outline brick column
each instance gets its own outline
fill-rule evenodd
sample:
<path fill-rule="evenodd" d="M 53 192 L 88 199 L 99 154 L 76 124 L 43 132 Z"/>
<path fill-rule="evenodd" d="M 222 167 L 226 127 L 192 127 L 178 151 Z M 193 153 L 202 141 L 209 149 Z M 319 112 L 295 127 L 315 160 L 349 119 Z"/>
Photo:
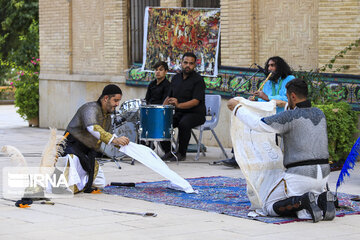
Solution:
<path fill-rule="evenodd" d="M 128 8 L 127 1 L 119 0 L 105 0 L 104 3 L 104 74 L 118 74 L 123 75 L 124 70 L 128 68 L 128 44 L 127 40 L 128 36 L 128 29 L 127 25 L 128 21 Z"/>
<path fill-rule="evenodd" d="M 256 43 L 254 38 L 255 34 L 253 33 L 255 25 L 252 21 L 254 17 L 253 12 L 253 0 L 222 0 L 221 3 L 221 64 L 224 66 L 249 66 L 255 59 L 254 52 L 255 48 L 254 44 Z"/>
<path fill-rule="evenodd" d="M 60 0 L 58 1 L 53 1 L 39 0 L 39 27 L 40 49 L 41 69 L 41 73 L 71 73 L 71 17 L 70 11 L 71 9 L 71 1 Z"/>

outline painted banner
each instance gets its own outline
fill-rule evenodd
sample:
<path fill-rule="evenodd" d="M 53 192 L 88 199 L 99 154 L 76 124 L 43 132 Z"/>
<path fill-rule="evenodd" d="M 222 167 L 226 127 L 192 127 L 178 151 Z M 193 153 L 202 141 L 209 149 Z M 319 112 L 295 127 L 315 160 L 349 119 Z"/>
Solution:
<path fill-rule="evenodd" d="M 153 71 L 152 66 L 158 61 L 166 61 L 169 67 L 169 72 L 177 72 L 181 70 L 181 59 L 183 54 L 187 52 L 193 52 L 197 57 L 197 66 L 196 71 L 202 75 L 207 76 L 216 76 L 218 72 L 218 54 L 220 31 L 220 9 L 177 8 L 159 8 L 147 7 L 145 11 L 144 28 L 143 62 L 142 71 Z"/>

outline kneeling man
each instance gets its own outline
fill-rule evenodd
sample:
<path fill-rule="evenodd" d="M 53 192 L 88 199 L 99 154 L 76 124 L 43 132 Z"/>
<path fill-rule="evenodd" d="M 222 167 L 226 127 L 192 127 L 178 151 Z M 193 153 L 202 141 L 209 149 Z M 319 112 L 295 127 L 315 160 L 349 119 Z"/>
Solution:
<path fill-rule="evenodd" d="M 328 143 L 326 121 L 324 113 L 318 108 L 311 107 L 311 102 L 307 100 L 308 90 L 306 82 L 301 79 L 294 79 L 286 84 L 288 103 L 290 110 L 279 113 L 275 115 L 263 118 L 258 118 L 241 106 L 237 100 L 233 99 L 229 100 L 228 107 L 235 115 L 239 119 L 251 129 L 261 132 L 267 132 L 278 133 L 283 137 L 284 143 L 284 155 L 283 162 L 285 169 L 280 179 L 274 183 L 272 188 L 268 190 L 268 195 L 262 210 L 270 216 L 288 216 L 296 214 L 299 218 L 306 219 L 312 219 L 314 223 L 323 220 L 332 220 L 335 216 L 334 196 L 327 188 L 327 182 L 330 171 L 330 167 L 328 161 Z"/>
<path fill-rule="evenodd" d="M 66 131 L 69 133 L 63 155 L 69 155 L 70 168 L 76 169 L 76 176 L 73 181 L 76 185 L 74 192 L 81 191 L 88 193 L 92 192 L 95 188 L 101 188 L 105 186 L 105 179 L 101 169 L 95 158 L 101 156 L 100 145 L 102 141 L 106 144 L 123 145 L 127 145 L 129 141 L 128 137 L 122 136 L 118 137 L 110 132 L 111 126 L 111 115 L 119 104 L 122 97 L 122 92 L 120 88 L 114 84 L 110 84 L 104 88 L 101 95 L 97 101 L 86 103 L 80 107 L 68 125 Z"/>

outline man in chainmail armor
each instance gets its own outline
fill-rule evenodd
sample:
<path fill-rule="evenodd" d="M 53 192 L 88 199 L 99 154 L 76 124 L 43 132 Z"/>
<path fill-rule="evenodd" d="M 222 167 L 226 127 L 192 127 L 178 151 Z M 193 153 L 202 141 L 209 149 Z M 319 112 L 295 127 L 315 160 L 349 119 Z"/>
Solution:
<path fill-rule="evenodd" d="M 297 215 L 298 218 L 305 219 L 312 219 L 314 223 L 323 220 L 332 220 L 335 216 L 334 195 L 328 190 L 327 183 L 330 171 L 328 160 L 329 155 L 328 150 L 327 125 L 324 113 L 319 109 L 311 106 L 311 102 L 307 100 L 308 90 L 306 82 L 301 79 L 294 79 L 286 84 L 288 103 L 290 109 L 272 116 L 261 118 L 256 117 L 249 111 L 241 107 L 241 104 L 235 99 L 229 100 L 228 107 L 234 114 L 239 119 L 252 130 L 263 132 L 278 133 L 283 137 L 284 145 L 284 151 L 283 164 L 285 169 L 281 176 L 277 181 L 273 183 L 271 188 L 267 190 L 267 197 L 263 205 L 262 211 L 269 216 L 282 216 Z"/>

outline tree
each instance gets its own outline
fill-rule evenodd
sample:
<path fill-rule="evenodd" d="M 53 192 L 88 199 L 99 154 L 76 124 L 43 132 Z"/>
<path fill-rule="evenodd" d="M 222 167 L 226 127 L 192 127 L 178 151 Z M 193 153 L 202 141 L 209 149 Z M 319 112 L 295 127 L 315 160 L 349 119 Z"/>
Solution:
<path fill-rule="evenodd" d="M 0 0 L 0 57 L 1 59 L 14 62 L 20 66 L 26 65 L 32 57 L 38 58 L 39 54 L 39 35 L 38 26 L 39 16 L 38 11 L 39 5 L 38 0 Z"/>

